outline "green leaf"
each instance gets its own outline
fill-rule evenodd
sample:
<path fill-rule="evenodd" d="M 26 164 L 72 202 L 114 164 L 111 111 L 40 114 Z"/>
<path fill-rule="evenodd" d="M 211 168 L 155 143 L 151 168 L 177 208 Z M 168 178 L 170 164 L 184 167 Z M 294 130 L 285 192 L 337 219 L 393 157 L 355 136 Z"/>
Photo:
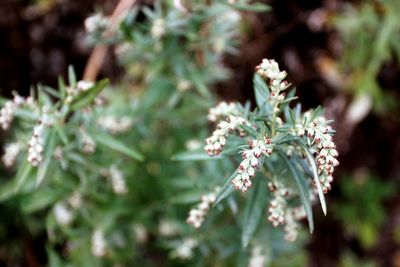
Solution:
<path fill-rule="evenodd" d="M 245 130 L 248 134 L 254 138 L 258 138 L 258 134 L 259 135 L 256 130 L 255 130 L 251 127 L 247 125 L 243 124 L 239 126 L 241 127 L 241 128 Z"/>
<path fill-rule="evenodd" d="M 64 99 L 66 95 L 66 92 L 65 83 L 62 77 L 60 76 L 58 79 L 58 87 L 60 92 L 61 98 L 62 99 Z"/>
<path fill-rule="evenodd" d="M 313 157 L 308 149 L 305 145 L 301 144 L 303 147 L 305 151 L 307 157 L 310 163 L 312 168 L 314 181 L 317 187 L 319 198 L 324 215 L 328 214 L 327 213 L 327 210 L 326 203 L 320 182 L 319 180 L 318 173 L 314 158 Z"/>
<path fill-rule="evenodd" d="M 195 70 L 194 69 L 191 73 L 191 81 L 194 83 L 195 87 L 200 94 L 205 97 L 208 98 L 210 97 L 210 93 L 207 88 L 207 87 L 203 81 L 201 75 L 202 74 Z"/>
<path fill-rule="evenodd" d="M 172 160 L 181 161 L 188 161 L 207 160 L 211 160 L 220 159 L 222 158 L 221 155 L 212 157 L 208 155 L 205 151 L 201 150 L 202 151 L 195 150 L 197 151 L 187 151 L 180 153 L 177 154 L 172 157 Z"/>
<path fill-rule="evenodd" d="M 293 111 L 294 110 L 289 109 L 290 118 L 292 122 L 293 126 L 297 125 L 296 124 L 296 117 Z"/>
<path fill-rule="evenodd" d="M 56 122 L 53 126 L 64 145 L 68 145 L 68 139 L 66 134 L 62 128 L 59 122 Z"/>
<path fill-rule="evenodd" d="M 45 177 L 48 170 L 50 164 L 53 158 L 53 154 L 55 149 L 57 137 L 56 139 L 56 132 L 53 128 L 48 132 L 47 137 L 47 139 L 45 144 L 44 161 L 39 165 L 37 174 L 36 179 L 36 184 L 38 187 Z"/>
<path fill-rule="evenodd" d="M 195 203 L 200 201 L 202 195 L 204 195 L 204 192 L 200 191 L 192 191 L 190 192 L 185 192 L 177 195 L 171 198 L 171 202 L 177 204 L 186 204 Z"/>
<path fill-rule="evenodd" d="M 46 189 L 38 190 L 25 196 L 24 197 L 21 203 L 21 209 L 27 214 L 35 212 L 43 209 L 46 208 L 56 202 L 57 200 L 60 196 L 60 191 L 52 188 L 48 188 Z"/>
<path fill-rule="evenodd" d="M 49 266 L 52 267 L 63 267 L 63 264 L 61 259 L 57 253 L 48 245 L 46 245 L 46 250 L 48 257 Z"/>
<path fill-rule="evenodd" d="M 250 197 L 247 202 L 245 210 L 244 215 L 242 230 L 242 244 L 243 248 L 246 248 L 253 237 L 253 236 L 256 231 L 259 224 L 262 220 L 263 212 L 265 208 L 266 204 L 267 197 L 266 187 L 266 183 L 264 179 L 257 178 L 253 187 L 253 188 L 250 192 Z"/>
<path fill-rule="evenodd" d="M 91 134 L 96 141 L 104 146 L 105 146 L 128 156 L 136 160 L 142 161 L 144 158 L 140 153 L 133 149 L 128 147 L 126 144 L 122 143 L 113 137 L 112 136 L 103 134 L 104 133 L 96 132 L 97 133 L 92 132 Z"/>
<path fill-rule="evenodd" d="M 257 105 L 260 109 L 264 106 L 266 102 L 269 97 L 269 89 L 267 85 L 263 79 L 259 74 L 255 74 L 253 78 L 254 91 Z"/>
<path fill-rule="evenodd" d="M 73 66 L 70 65 L 68 68 L 68 74 L 69 86 L 74 87 L 76 86 L 77 82 L 76 76 Z"/>
<path fill-rule="evenodd" d="M 232 6 L 237 9 L 244 11 L 259 12 L 265 12 L 271 10 L 271 7 L 267 5 L 262 3 L 246 4 L 237 3 L 235 4 L 229 4 Z"/>
<path fill-rule="evenodd" d="M 307 124 L 313 121 L 314 120 L 321 114 L 322 110 L 321 106 L 319 106 L 315 109 L 314 109 L 312 113 L 308 122 L 305 123 Z"/>
<path fill-rule="evenodd" d="M 44 86 L 42 87 L 43 89 L 47 94 L 56 98 L 59 99 L 61 98 L 61 96 L 60 92 L 59 92 L 56 90 L 52 88 L 47 86 Z"/>
<path fill-rule="evenodd" d="M 228 179 L 223 186 L 219 191 L 216 197 L 216 200 L 213 206 L 215 206 L 227 197 L 233 192 L 235 191 L 235 189 L 232 183 L 230 182 L 234 179 L 238 172 L 237 173 L 237 169 Z"/>
<path fill-rule="evenodd" d="M 300 172 L 292 162 L 288 159 L 286 155 L 280 153 L 281 158 L 284 159 L 289 168 L 291 172 L 292 176 L 296 183 L 298 188 L 300 198 L 306 213 L 309 226 L 309 229 L 310 233 L 313 233 L 314 227 L 313 216 L 310 198 L 310 194 L 309 189 L 304 176 L 302 172 Z"/>
<path fill-rule="evenodd" d="M 107 79 L 103 79 L 97 83 L 91 88 L 86 91 L 85 91 L 80 94 L 72 101 L 70 105 L 70 109 L 73 111 L 90 105 L 99 93 L 108 85 L 108 81 Z"/>
<path fill-rule="evenodd" d="M 14 189 L 16 193 L 17 192 L 18 192 L 29 176 L 30 175 L 33 168 L 31 164 L 30 165 L 25 157 L 16 175 L 16 185 Z"/>

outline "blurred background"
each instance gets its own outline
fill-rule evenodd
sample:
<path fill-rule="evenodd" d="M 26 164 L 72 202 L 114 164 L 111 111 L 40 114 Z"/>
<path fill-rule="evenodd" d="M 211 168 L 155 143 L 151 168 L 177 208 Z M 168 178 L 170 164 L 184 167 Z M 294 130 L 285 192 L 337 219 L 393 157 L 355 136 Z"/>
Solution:
<path fill-rule="evenodd" d="M 257 14 L 243 13 L 246 19 L 244 39 L 237 54 L 228 56 L 224 60 L 224 64 L 233 71 L 232 77 L 225 82 L 218 84 L 216 89 L 221 99 L 245 101 L 249 99 L 253 100 L 252 81 L 254 67 L 264 58 L 274 58 L 288 71 L 290 80 L 296 85 L 300 99 L 307 109 L 321 104 L 326 107 L 327 117 L 335 120 L 334 127 L 337 131 L 335 138 L 340 155 L 340 165 L 337 170 L 332 192 L 328 196 L 330 210 L 327 216 L 317 213 L 315 232 L 304 249 L 309 258 L 307 266 L 400 266 L 400 196 L 399 192 L 400 172 L 400 28 L 400 4 L 398 0 L 380 1 L 305 0 L 301 1 L 278 0 L 264 2 L 272 7 L 270 12 Z M 92 49 L 85 44 L 84 19 L 98 9 L 109 15 L 119 1 L 113 0 L 0 0 L 0 88 L 2 96 L 10 96 L 13 89 L 26 96 L 31 86 L 40 83 L 56 86 L 59 75 L 66 76 L 69 63 L 74 66 L 78 77 L 82 75 Z M 101 70 L 100 77 L 107 77 L 117 83 L 125 71 L 118 66 L 113 54 L 109 53 Z M 6 266 L 6 249 L 0 243 L 0 266 Z M 142 0 L 144 4 L 151 4 L 152 0 Z"/>

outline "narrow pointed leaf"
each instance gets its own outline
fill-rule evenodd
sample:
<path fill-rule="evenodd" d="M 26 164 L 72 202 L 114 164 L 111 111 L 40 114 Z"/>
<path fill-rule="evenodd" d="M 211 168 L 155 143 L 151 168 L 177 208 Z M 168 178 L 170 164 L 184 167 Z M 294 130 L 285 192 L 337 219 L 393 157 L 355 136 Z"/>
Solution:
<path fill-rule="evenodd" d="M 72 111 L 85 107 L 91 104 L 99 93 L 106 87 L 108 83 L 108 79 L 103 79 L 105 80 L 102 80 L 86 91 L 82 92 L 78 97 L 71 102 L 70 107 Z"/>
<path fill-rule="evenodd" d="M 104 146 L 105 146 L 128 156 L 136 160 L 142 161 L 143 157 L 140 153 L 133 149 L 129 147 L 125 144 L 120 142 L 120 141 L 109 135 L 104 134 L 99 132 L 91 134 L 96 141 Z"/>
<path fill-rule="evenodd" d="M 255 74 L 253 79 L 254 91 L 257 105 L 260 109 L 265 105 L 266 101 L 269 97 L 269 90 L 267 85 L 260 75 L 256 74 Z"/>
<path fill-rule="evenodd" d="M 309 228 L 310 233 L 313 233 L 314 227 L 313 216 L 310 198 L 309 188 L 308 187 L 305 179 L 304 176 L 296 167 L 285 155 L 281 154 L 281 158 L 283 158 L 288 166 L 293 178 L 295 181 L 297 185 L 299 193 L 300 199 L 302 203 L 306 213 L 308 222 Z"/>
<path fill-rule="evenodd" d="M 317 187 L 319 198 L 323 212 L 326 216 L 327 213 L 327 210 L 326 203 L 320 182 L 319 180 L 318 173 L 314 158 L 313 157 L 309 151 L 304 145 L 303 147 L 304 149 L 307 157 L 311 165 L 313 173 L 314 180 Z"/>
<path fill-rule="evenodd" d="M 265 180 L 259 177 L 256 181 L 254 185 L 249 198 L 247 202 L 245 210 L 244 215 L 242 230 L 242 236 L 241 236 L 243 248 L 246 248 L 253 237 L 256 231 L 259 224 L 262 220 L 263 212 L 265 208 L 266 204 L 266 196 L 267 196 Z"/>
<path fill-rule="evenodd" d="M 239 172 L 235 171 L 228 179 L 220 190 L 217 195 L 216 200 L 213 206 L 215 206 L 220 202 L 230 195 L 231 193 L 235 191 L 235 189 L 232 183 L 231 182 L 237 174 Z"/>
<path fill-rule="evenodd" d="M 55 149 L 56 143 L 56 132 L 53 128 L 48 132 L 46 144 L 45 146 L 44 159 L 43 163 L 39 166 L 36 178 L 36 185 L 38 186 L 42 182 L 46 175 L 50 164 L 53 158 L 53 154 Z"/>

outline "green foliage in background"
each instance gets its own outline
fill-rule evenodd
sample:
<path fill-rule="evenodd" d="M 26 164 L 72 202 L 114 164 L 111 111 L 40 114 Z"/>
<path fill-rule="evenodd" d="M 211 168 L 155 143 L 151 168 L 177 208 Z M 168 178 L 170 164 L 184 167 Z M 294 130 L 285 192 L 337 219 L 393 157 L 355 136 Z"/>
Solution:
<path fill-rule="evenodd" d="M 350 177 L 345 177 L 339 180 L 340 189 L 344 196 L 341 200 L 333 204 L 335 215 L 343 222 L 343 226 L 348 234 L 357 238 L 365 249 L 371 249 L 377 244 L 381 228 L 385 222 L 387 215 L 382 202 L 395 195 L 396 187 L 395 183 L 381 181 L 375 176 L 363 173 Z"/>
<path fill-rule="evenodd" d="M 343 54 L 340 59 L 340 65 L 341 71 L 348 77 L 348 86 L 354 91 L 356 95 L 366 95 L 373 100 L 374 109 L 379 112 L 392 110 L 395 106 L 394 99 L 386 89 L 381 86 L 378 80 L 378 76 L 385 64 L 391 63 L 394 60 L 399 63 L 400 55 L 400 45 L 398 41 L 398 37 L 400 33 L 400 22 L 397 15 L 400 11 L 400 5 L 398 1 L 389 1 L 367 1 L 357 6 L 348 5 L 343 13 L 336 16 L 334 20 L 334 24 L 342 39 L 343 43 Z"/>

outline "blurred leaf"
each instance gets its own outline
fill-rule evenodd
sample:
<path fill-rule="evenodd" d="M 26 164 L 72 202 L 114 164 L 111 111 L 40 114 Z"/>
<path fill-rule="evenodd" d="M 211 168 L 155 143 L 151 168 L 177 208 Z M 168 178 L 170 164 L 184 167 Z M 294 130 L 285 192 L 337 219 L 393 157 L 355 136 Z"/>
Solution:
<path fill-rule="evenodd" d="M 48 245 L 46 247 L 47 257 L 48 255 L 48 261 L 49 267 L 63 267 L 62 261 L 56 252 Z"/>
<path fill-rule="evenodd" d="M 75 87 L 77 85 L 77 81 L 75 72 L 73 66 L 70 65 L 68 68 L 68 74 L 69 86 L 71 87 Z"/>
<path fill-rule="evenodd" d="M 203 150 L 199 151 L 187 151 L 179 153 L 173 156 L 172 159 L 178 161 L 188 161 L 207 160 L 213 160 L 223 158 L 219 155 L 220 156 L 210 156 Z"/>
<path fill-rule="evenodd" d="M 204 195 L 204 192 L 200 191 L 193 191 L 189 192 L 186 192 L 178 194 L 170 199 L 172 203 L 181 204 L 187 204 L 199 202 L 201 200 L 201 196 Z"/>
<path fill-rule="evenodd" d="M 60 195 L 60 191 L 52 188 L 45 188 L 47 189 L 38 190 L 34 191 L 34 192 L 24 196 L 21 202 L 21 208 L 24 212 L 28 214 L 31 213 L 38 211 L 53 205 L 58 199 Z"/>
<path fill-rule="evenodd" d="M 257 139 L 259 135 L 256 130 L 253 130 L 255 129 L 247 125 L 243 124 L 239 126 L 246 131 L 250 136 L 256 139 Z"/>
<path fill-rule="evenodd" d="M 136 160 L 142 161 L 144 158 L 140 153 L 133 149 L 127 146 L 126 144 L 122 143 L 113 137 L 109 135 L 106 135 L 100 132 L 92 132 L 91 134 L 96 141 L 101 144 L 105 146 L 128 156 Z"/>
<path fill-rule="evenodd" d="M 94 100 L 99 93 L 108 85 L 108 81 L 107 79 L 103 79 L 97 83 L 91 88 L 81 93 L 72 101 L 70 105 L 70 109 L 73 111 L 77 110 L 81 108 L 89 106 Z"/>
<path fill-rule="evenodd" d="M 308 186 L 302 172 L 298 170 L 295 166 L 285 155 L 281 154 L 281 158 L 284 159 L 290 170 L 293 178 L 295 181 L 298 188 L 299 193 L 302 204 L 306 212 L 309 228 L 310 233 L 313 233 L 314 227 L 312 208 L 310 198 L 310 194 Z"/>
<path fill-rule="evenodd" d="M 45 149 L 43 157 L 44 157 L 44 161 L 39 165 L 36 178 L 36 185 L 39 186 L 45 177 L 47 173 L 50 164 L 53 159 L 53 154 L 55 149 L 57 137 L 56 139 L 56 132 L 54 128 L 51 128 L 47 135 L 47 139 L 44 147 Z"/>
<path fill-rule="evenodd" d="M 262 219 L 263 212 L 266 206 L 267 195 L 266 188 L 266 184 L 265 180 L 258 177 L 255 182 L 253 188 L 250 193 L 250 196 L 248 196 L 248 200 L 246 204 L 244 215 L 242 230 L 242 244 L 243 248 L 246 248 L 253 237 L 256 230 Z"/>
<path fill-rule="evenodd" d="M 253 78 L 254 91 L 257 105 L 260 109 L 265 105 L 269 97 L 269 90 L 267 85 L 263 79 L 259 74 L 255 74 Z"/>
<path fill-rule="evenodd" d="M 271 9 L 271 7 L 267 5 L 262 3 L 246 4 L 238 3 L 234 3 L 236 4 L 229 4 L 232 6 L 237 9 L 244 11 L 259 12 L 263 12 L 270 11 Z"/>
<path fill-rule="evenodd" d="M 230 195 L 231 193 L 235 191 L 235 189 L 232 183 L 230 182 L 234 179 L 238 172 L 237 173 L 237 169 L 227 180 L 223 186 L 219 191 L 216 197 L 216 200 L 213 206 L 215 206 L 220 202 Z"/>

